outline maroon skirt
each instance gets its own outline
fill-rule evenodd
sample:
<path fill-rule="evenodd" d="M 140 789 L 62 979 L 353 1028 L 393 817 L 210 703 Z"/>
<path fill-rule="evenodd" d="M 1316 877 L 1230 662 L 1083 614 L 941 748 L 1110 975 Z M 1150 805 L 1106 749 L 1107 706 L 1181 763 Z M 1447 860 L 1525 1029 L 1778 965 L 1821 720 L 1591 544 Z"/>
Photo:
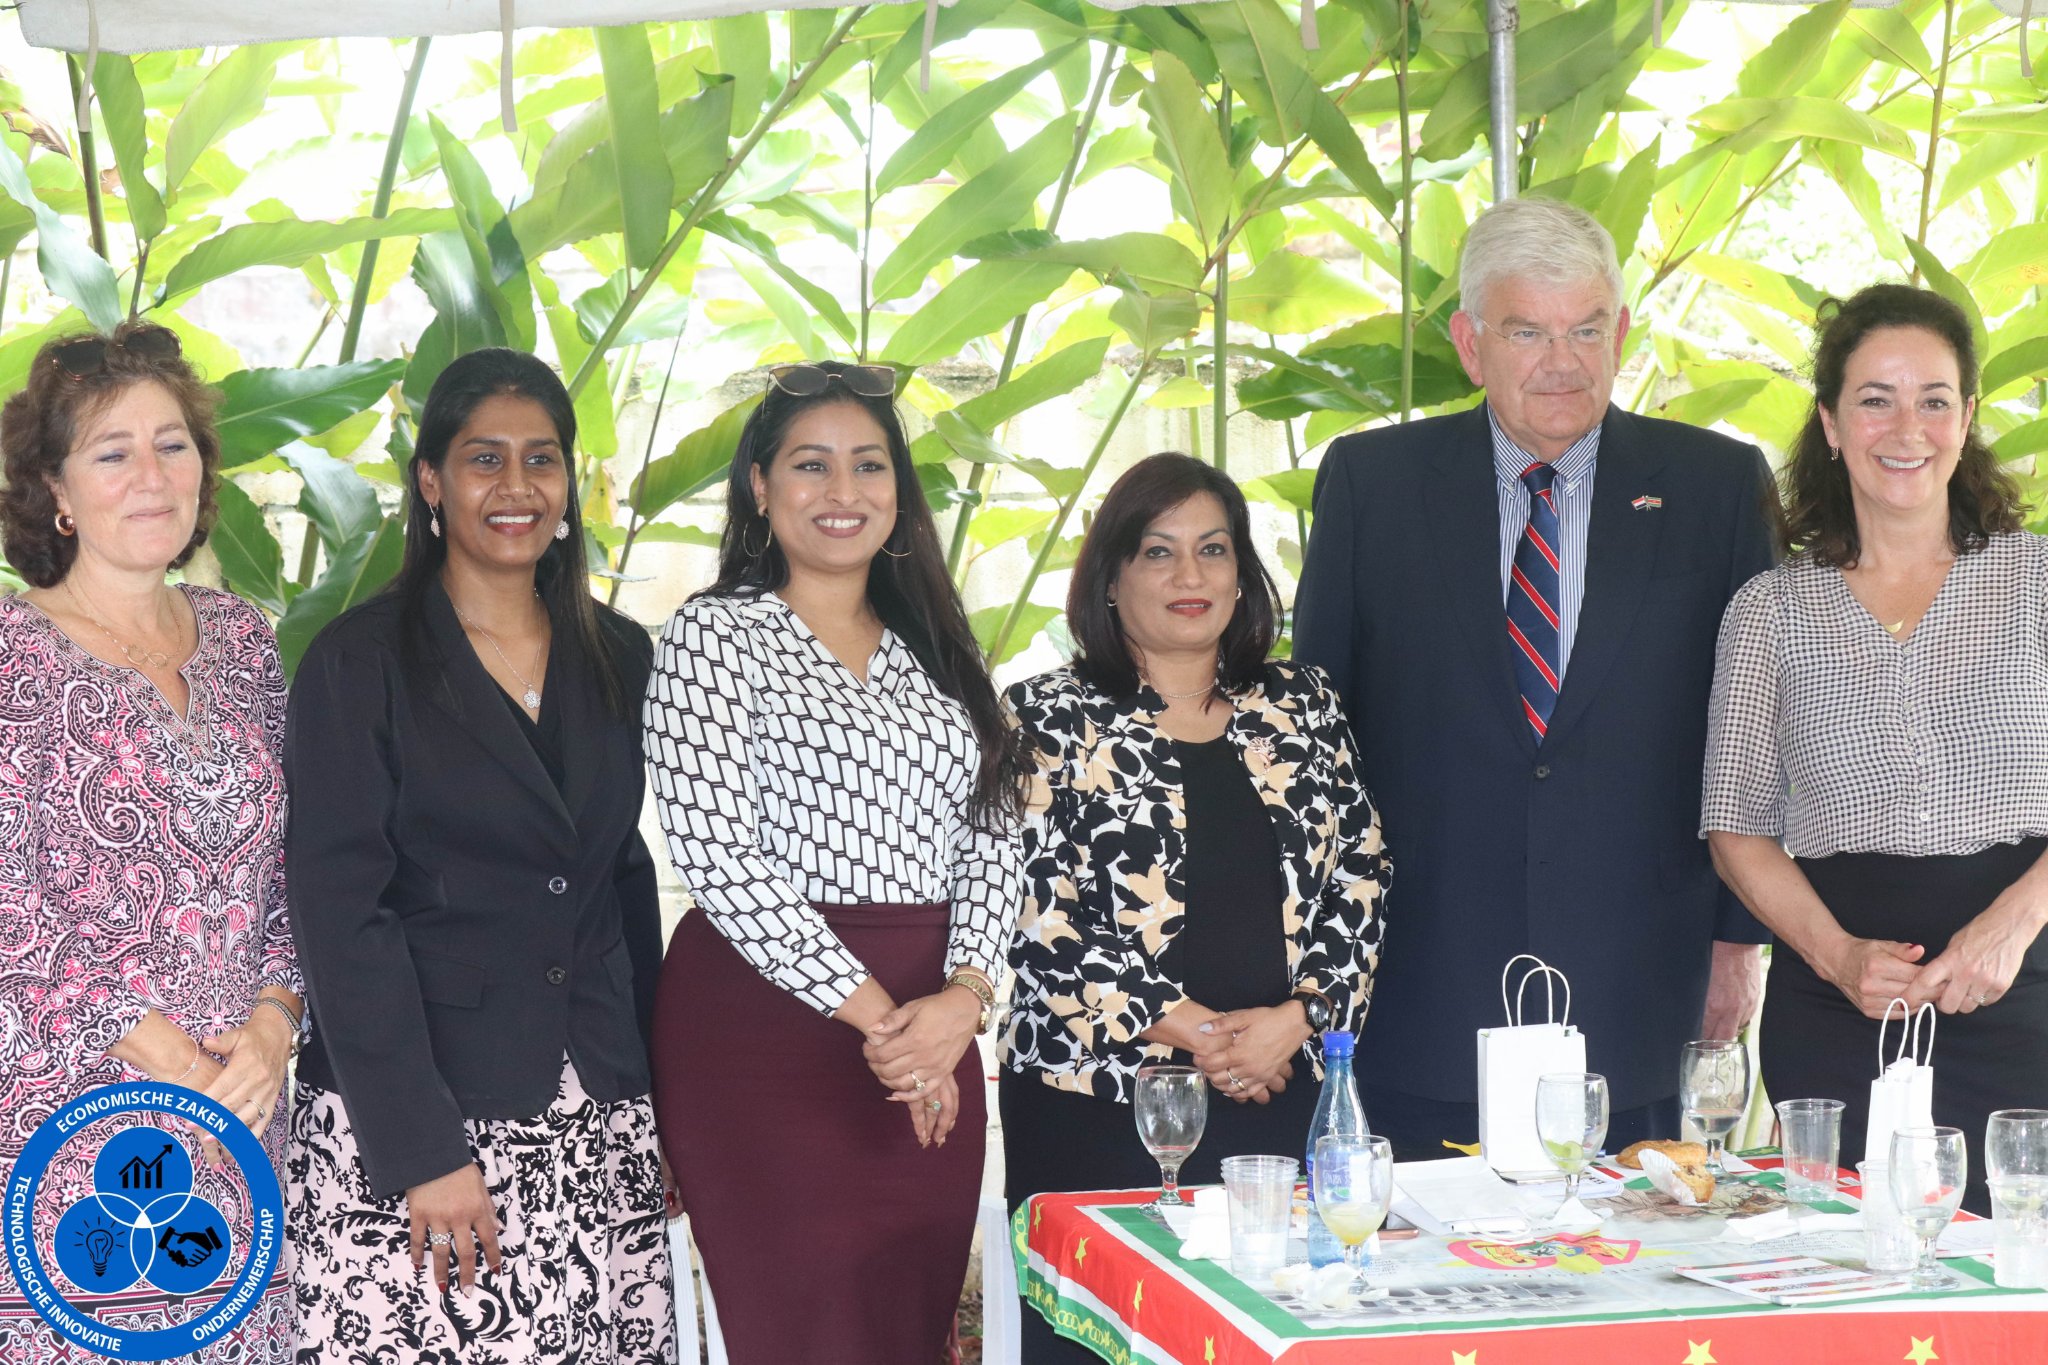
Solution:
<path fill-rule="evenodd" d="M 906 1106 L 892 1101 L 866 1064 L 859 1032 L 814 1010 L 760 975 L 699 912 L 684 915 L 670 942 L 658 989 L 652 1040 L 654 1096 L 660 1136 L 692 1222 L 732 1365 L 931 1365 L 941 1360 L 964 1281 L 983 1171 L 985 1097 L 978 1050 L 970 1045 L 956 1069 L 962 1112 L 944 1147 L 919 1147 Z M 943 988 L 949 915 L 946 905 L 815 906 L 842 941 L 899 1004 Z"/>

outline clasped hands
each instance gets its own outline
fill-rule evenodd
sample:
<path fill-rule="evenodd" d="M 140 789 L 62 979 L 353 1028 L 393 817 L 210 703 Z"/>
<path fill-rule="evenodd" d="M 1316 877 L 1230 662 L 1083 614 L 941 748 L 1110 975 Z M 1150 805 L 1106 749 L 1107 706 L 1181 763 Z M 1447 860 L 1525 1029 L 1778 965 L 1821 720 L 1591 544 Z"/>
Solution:
<path fill-rule="evenodd" d="M 1302 1003 L 1292 1000 L 1277 1006 L 1252 1008 L 1220 1013 L 1190 1000 L 1177 1005 L 1140 1037 L 1189 1053 L 1212 1087 L 1234 1101 L 1267 1104 L 1274 1094 L 1283 1093 L 1293 1076 L 1293 1060 L 1311 1033 Z"/>
<path fill-rule="evenodd" d="M 874 1076 L 890 1093 L 888 1099 L 907 1106 L 920 1146 L 943 1145 L 958 1120 L 961 1099 L 953 1071 L 973 1040 L 980 1016 L 980 1000 L 968 989 L 954 985 L 897 1006 L 882 987 L 870 977 L 844 1004 L 836 1016 L 863 1034 L 863 1056 Z"/>
<path fill-rule="evenodd" d="M 1942 951 L 1929 959 L 1925 945 L 1848 937 L 1818 968 L 1866 1017 L 1881 1019 L 1892 999 L 1903 998 L 1911 1010 L 1932 1002 L 1941 1013 L 1966 1014 L 1996 1002 L 2011 985 L 2031 944 L 2040 931 L 2039 917 L 2007 894 L 1956 932 Z"/>

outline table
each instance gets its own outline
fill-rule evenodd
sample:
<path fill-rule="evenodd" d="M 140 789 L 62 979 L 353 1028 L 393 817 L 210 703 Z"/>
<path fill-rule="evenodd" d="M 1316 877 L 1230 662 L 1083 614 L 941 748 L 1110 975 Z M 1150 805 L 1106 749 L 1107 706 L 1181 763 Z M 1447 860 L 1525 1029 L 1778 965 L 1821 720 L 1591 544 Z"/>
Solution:
<path fill-rule="evenodd" d="M 1822 1308 L 1757 1304 L 1672 1274 L 1675 1263 L 1721 1263 L 1784 1254 L 1786 1242 L 1749 1247 L 1699 1241 L 1676 1251 L 1643 1238 L 1621 1263 L 1591 1273 L 1557 1268 L 1475 1273 L 1453 1256 L 1453 1239 L 1425 1238 L 1386 1246 L 1385 1266 L 1410 1280 L 1442 1266 L 1442 1297 L 1470 1303 L 1462 1313 L 1428 1312 L 1392 1321 L 1350 1322 L 1312 1313 L 1307 1321 L 1231 1274 L 1221 1262 L 1179 1260 L 1177 1237 L 1141 1208 L 1153 1191 L 1040 1195 L 1019 1209 L 1010 1229 L 1022 1295 L 1061 1330 L 1117 1365 L 1601 1365 L 1858 1365 L 1902 1361 L 1923 1365 L 2041 1365 L 2048 1360 L 2048 1293 L 1997 1288 L 1987 1264 L 1967 1257 L 1943 1262 L 1971 1284 L 1951 1293 L 1880 1297 Z"/>

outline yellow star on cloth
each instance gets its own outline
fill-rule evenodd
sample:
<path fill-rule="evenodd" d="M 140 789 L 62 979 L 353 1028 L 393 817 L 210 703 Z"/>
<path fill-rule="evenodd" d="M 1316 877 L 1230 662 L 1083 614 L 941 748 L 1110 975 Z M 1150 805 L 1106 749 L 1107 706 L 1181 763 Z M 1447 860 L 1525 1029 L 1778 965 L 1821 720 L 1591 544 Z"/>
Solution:
<path fill-rule="evenodd" d="M 1927 1362 L 1940 1359 L 1934 1348 L 1934 1341 L 1932 1337 L 1924 1339 L 1909 1337 L 1912 1345 L 1903 1358 L 1917 1365 L 1927 1365 Z"/>
<path fill-rule="evenodd" d="M 1087 1249 L 1088 1237 L 1082 1237 L 1079 1242 L 1074 1257 L 1076 1266 L 1080 1266 L 1085 1260 Z"/>
<path fill-rule="evenodd" d="M 1143 1281 L 1139 1280 L 1135 1287 L 1132 1309 L 1134 1317 L 1138 1314 L 1141 1308 L 1143 1295 Z"/>
<path fill-rule="evenodd" d="M 1216 1358 L 1214 1340 L 1213 1338 L 1205 1338 L 1205 1362 L 1214 1362 Z"/>
<path fill-rule="evenodd" d="M 1478 1365 L 1478 1354 L 1477 1350 L 1469 1352 L 1461 1352 L 1452 1350 L 1452 1365 Z"/>
<path fill-rule="evenodd" d="M 1718 1365 L 1711 1353 L 1711 1341 L 1701 1342 L 1693 1342 L 1688 1338 L 1689 1353 L 1681 1365 Z"/>

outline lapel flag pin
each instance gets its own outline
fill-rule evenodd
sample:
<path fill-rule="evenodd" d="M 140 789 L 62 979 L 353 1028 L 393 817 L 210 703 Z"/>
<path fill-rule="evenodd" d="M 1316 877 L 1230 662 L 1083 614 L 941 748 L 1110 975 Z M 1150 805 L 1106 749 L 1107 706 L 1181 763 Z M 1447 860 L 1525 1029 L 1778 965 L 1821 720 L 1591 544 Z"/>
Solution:
<path fill-rule="evenodd" d="M 1660 509 L 1663 505 L 1663 500 L 1659 497 L 1645 495 L 1634 498 L 1631 504 L 1635 510 L 1649 510 Z"/>

